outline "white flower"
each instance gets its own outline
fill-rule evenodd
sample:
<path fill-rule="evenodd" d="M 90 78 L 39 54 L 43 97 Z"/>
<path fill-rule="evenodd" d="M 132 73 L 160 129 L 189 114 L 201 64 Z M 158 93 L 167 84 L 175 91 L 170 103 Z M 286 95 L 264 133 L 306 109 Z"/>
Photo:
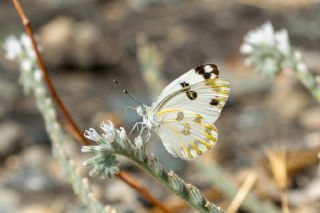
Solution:
<path fill-rule="evenodd" d="M 32 43 L 28 35 L 24 33 L 22 35 L 21 33 L 20 40 L 20 41 L 23 47 L 27 50 L 32 49 Z"/>
<path fill-rule="evenodd" d="M 275 37 L 278 49 L 284 54 L 287 55 L 290 53 L 290 44 L 288 36 L 288 32 L 284 29 L 283 29 L 279 31 L 275 34 Z"/>
<path fill-rule="evenodd" d="M 245 35 L 244 39 L 244 43 L 246 43 L 250 45 L 258 45 L 262 44 L 273 45 L 275 41 L 275 37 L 273 28 L 271 23 L 269 22 L 267 22 L 264 24 L 259 28 L 255 30 L 250 31 Z"/>
<path fill-rule="evenodd" d="M 269 22 L 267 22 L 263 25 L 261 27 L 261 35 L 264 39 L 263 40 L 266 44 L 271 45 L 273 45 L 275 41 L 275 33 L 272 25 L 271 22 L 267 21 Z"/>
<path fill-rule="evenodd" d="M 102 135 L 106 140 L 111 142 L 112 141 L 114 140 L 115 134 L 115 129 L 113 123 L 111 121 L 107 121 L 107 123 L 103 122 L 100 125 L 101 129 L 106 133 L 102 134 Z"/>
<path fill-rule="evenodd" d="M 119 131 L 118 129 L 118 133 L 121 140 L 126 140 L 127 139 L 127 135 L 125 129 L 122 127 L 121 126 Z"/>
<path fill-rule="evenodd" d="M 243 43 L 240 47 L 240 52 L 244 54 L 250 54 L 253 50 L 253 49 L 252 45 L 251 45 L 247 43 Z"/>
<path fill-rule="evenodd" d="M 10 60 L 18 59 L 17 58 L 20 54 L 21 56 L 22 50 L 22 49 L 21 45 L 19 41 L 16 37 L 12 36 L 10 36 L 4 41 L 3 48 L 4 48 L 6 52 L 5 57 Z"/>
<path fill-rule="evenodd" d="M 23 33 L 20 38 L 20 40 L 21 44 L 25 51 L 28 58 L 33 59 L 37 58 L 36 57 L 32 44 L 31 40 L 27 34 Z"/>
<path fill-rule="evenodd" d="M 20 65 L 20 69 L 24 72 L 30 72 L 32 68 L 33 63 L 29 58 L 25 58 L 21 61 Z"/>
<path fill-rule="evenodd" d="M 134 145 L 135 143 L 136 148 L 141 148 L 143 145 L 143 140 L 141 136 L 137 136 L 134 140 Z"/>
<path fill-rule="evenodd" d="M 88 129 L 90 130 L 85 130 L 84 136 L 89 139 L 97 142 L 101 140 L 102 138 L 96 130 L 92 128 Z"/>
<path fill-rule="evenodd" d="M 244 37 L 244 42 L 241 46 L 239 51 L 245 54 L 249 54 L 253 52 L 254 48 L 258 48 L 259 46 L 276 47 L 282 54 L 287 55 L 290 53 L 290 44 L 287 31 L 283 29 L 277 32 L 275 32 L 271 23 L 272 22 L 267 22 L 257 29 L 248 32 Z"/>
<path fill-rule="evenodd" d="M 248 56 L 244 61 L 246 65 L 254 66 L 256 70 L 268 76 L 272 76 L 279 73 L 285 65 L 287 60 L 292 56 L 292 53 L 287 31 L 283 29 L 279 31 L 275 31 L 271 23 L 267 22 L 260 27 L 254 30 L 248 32 L 244 37 L 244 43 L 240 47 L 240 52 Z"/>
<path fill-rule="evenodd" d="M 307 67 L 305 63 L 301 62 L 300 61 L 297 65 L 297 69 L 302 72 L 306 73 L 307 71 Z"/>
<path fill-rule="evenodd" d="M 36 82 L 41 82 L 43 74 L 42 74 L 41 70 L 37 69 L 35 70 L 33 76 L 34 74 L 34 78 Z"/>

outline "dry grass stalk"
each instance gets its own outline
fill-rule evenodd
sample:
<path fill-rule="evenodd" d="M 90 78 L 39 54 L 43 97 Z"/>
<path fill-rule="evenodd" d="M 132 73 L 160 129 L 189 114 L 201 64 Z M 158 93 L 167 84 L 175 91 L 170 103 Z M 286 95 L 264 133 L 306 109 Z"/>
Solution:
<path fill-rule="evenodd" d="M 265 153 L 267 157 L 273 176 L 281 192 L 282 211 L 285 213 L 289 213 L 288 200 L 286 190 L 288 185 L 287 164 L 287 154 L 285 150 L 284 149 L 272 148 L 274 149 L 269 149 L 265 150 Z"/>
<path fill-rule="evenodd" d="M 257 179 L 257 175 L 254 172 L 250 172 L 252 173 L 249 173 L 246 179 L 242 185 L 238 192 L 229 206 L 227 210 L 227 213 L 233 213 L 237 212 L 237 211 L 241 205 L 255 183 Z"/>

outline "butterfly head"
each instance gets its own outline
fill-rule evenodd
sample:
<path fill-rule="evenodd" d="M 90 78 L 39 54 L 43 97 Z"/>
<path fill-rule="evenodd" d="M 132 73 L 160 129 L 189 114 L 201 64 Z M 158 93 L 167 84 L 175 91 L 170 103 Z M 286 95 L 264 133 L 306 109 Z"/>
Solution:
<path fill-rule="evenodd" d="M 141 116 L 143 117 L 147 115 L 147 113 L 146 106 L 144 105 L 139 105 L 136 109 L 137 113 Z"/>
<path fill-rule="evenodd" d="M 143 123 L 150 129 L 159 125 L 160 124 L 159 121 L 156 120 L 154 115 L 153 112 L 152 107 L 147 106 L 143 105 L 139 105 L 136 109 L 136 110 L 139 115 L 143 117 Z"/>

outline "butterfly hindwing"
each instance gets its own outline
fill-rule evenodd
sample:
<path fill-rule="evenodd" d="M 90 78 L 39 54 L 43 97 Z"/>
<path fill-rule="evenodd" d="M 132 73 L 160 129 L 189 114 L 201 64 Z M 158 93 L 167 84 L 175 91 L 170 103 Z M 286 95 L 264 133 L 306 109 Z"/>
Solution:
<path fill-rule="evenodd" d="M 200 115 L 185 111 L 175 110 L 165 112 L 163 115 L 163 120 L 160 126 L 156 130 L 158 134 L 161 138 L 168 152 L 177 157 L 187 160 L 193 159 L 193 158 L 202 154 L 213 147 L 217 140 L 218 134 L 215 126 L 208 120 L 204 118 Z"/>

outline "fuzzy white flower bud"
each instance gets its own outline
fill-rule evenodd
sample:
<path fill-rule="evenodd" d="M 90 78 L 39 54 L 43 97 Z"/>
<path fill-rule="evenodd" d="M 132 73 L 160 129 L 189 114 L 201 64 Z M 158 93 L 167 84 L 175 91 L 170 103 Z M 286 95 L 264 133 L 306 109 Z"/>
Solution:
<path fill-rule="evenodd" d="M 115 134 L 115 129 L 113 123 L 111 121 L 107 121 L 107 123 L 103 122 L 100 125 L 101 129 L 106 133 L 103 133 L 102 135 L 106 140 L 111 142 L 112 141 L 114 140 Z"/>
<path fill-rule="evenodd" d="M 31 40 L 27 34 L 23 33 L 20 38 L 20 42 L 26 53 L 27 57 L 31 59 L 35 59 L 36 57 L 32 44 Z"/>
<path fill-rule="evenodd" d="M 21 55 L 22 51 L 22 48 L 19 40 L 13 36 L 9 36 L 4 42 L 3 47 L 4 48 L 6 52 L 5 57 L 10 60 L 18 59 L 16 58 Z"/>
<path fill-rule="evenodd" d="M 283 29 L 279 31 L 275 34 L 275 37 L 278 49 L 284 54 L 287 55 L 290 53 L 290 45 L 288 36 L 288 32 L 284 29 Z"/>
<path fill-rule="evenodd" d="M 32 68 L 33 63 L 32 60 L 29 59 L 29 58 L 25 58 L 21 61 L 20 68 L 23 72 L 30 72 Z"/>
<path fill-rule="evenodd" d="M 102 138 L 100 135 L 95 129 L 91 128 L 89 130 L 85 130 L 84 136 L 88 139 L 92 140 L 97 142 L 101 140 Z"/>
<path fill-rule="evenodd" d="M 126 140 L 127 139 L 127 135 L 125 129 L 122 127 L 120 127 L 119 136 L 121 140 Z"/>
<path fill-rule="evenodd" d="M 141 148 L 143 145 L 143 140 L 141 136 L 137 136 L 134 140 L 134 145 L 135 143 L 136 148 Z"/>
<path fill-rule="evenodd" d="M 251 54 L 253 51 L 253 49 L 264 45 L 270 47 L 276 47 L 281 53 L 286 55 L 290 53 L 290 44 L 287 31 L 283 29 L 277 32 L 275 32 L 271 23 L 272 22 L 267 22 L 264 24 L 259 28 L 255 30 L 250 31 L 246 34 L 244 38 L 244 42 L 241 46 L 239 51 L 245 54 Z"/>
<path fill-rule="evenodd" d="M 41 71 L 41 70 L 38 69 L 34 71 L 34 78 L 36 82 L 41 82 L 43 75 Z"/>

